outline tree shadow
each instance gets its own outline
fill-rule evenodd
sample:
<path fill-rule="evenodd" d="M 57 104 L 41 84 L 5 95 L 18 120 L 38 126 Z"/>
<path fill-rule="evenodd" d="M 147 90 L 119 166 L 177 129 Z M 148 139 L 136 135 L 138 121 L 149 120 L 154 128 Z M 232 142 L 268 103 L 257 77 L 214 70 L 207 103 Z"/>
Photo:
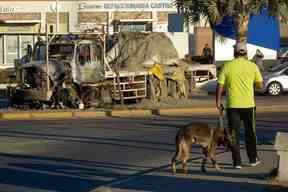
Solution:
<path fill-rule="evenodd" d="M 106 162 L 93 161 L 79 160 L 64 158 L 49 157 L 33 155 L 21 155 L 5 153 L 0 153 L 0 159 L 7 163 L 1 163 L 0 174 L 0 185 L 6 184 L 17 187 L 24 187 L 31 188 L 31 191 L 36 189 L 41 190 L 68 192 L 72 191 L 83 192 L 89 191 L 96 187 L 111 181 L 128 177 L 131 172 L 141 172 L 142 170 L 154 168 L 147 166 L 139 166 L 131 164 L 122 164 Z M 11 161 L 14 163 L 9 163 Z"/>
<path fill-rule="evenodd" d="M 55 175 L 52 173 L 39 172 L 35 170 L 27 170 L 4 168 L 0 168 L 0 184 L 6 184 L 13 185 L 19 187 L 24 187 L 31 188 L 31 191 L 36 189 L 43 190 L 54 191 L 69 192 L 73 191 L 82 192 L 86 192 L 104 183 L 99 180 L 93 179 L 86 179 L 74 177 L 71 175 Z"/>
<path fill-rule="evenodd" d="M 113 192 L 113 188 L 122 190 L 123 191 L 138 191 L 169 192 L 181 191 L 182 192 L 189 192 L 193 191 L 197 192 L 201 191 L 202 192 L 212 192 L 210 191 L 219 192 L 226 192 L 230 191 L 237 192 L 260 192 L 264 189 L 265 185 L 261 184 L 244 182 L 238 181 L 220 180 L 198 179 L 186 177 L 165 176 L 149 175 L 145 175 L 141 177 L 134 180 L 114 185 L 111 186 Z"/>
<path fill-rule="evenodd" d="M 117 163 L 111 162 L 100 161 L 82 160 L 66 158 L 54 157 L 41 156 L 31 155 L 11 154 L 9 153 L 0 153 L 0 157 L 3 158 L 9 158 L 17 160 L 30 161 L 50 162 L 60 164 L 66 164 L 77 166 L 82 166 L 108 168 L 120 170 L 137 171 L 138 171 L 145 169 L 149 169 L 154 168 L 156 167 L 146 166 L 142 166 L 130 164 Z"/>
<path fill-rule="evenodd" d="M 19 131 L 0 131 L 0 136 L 5 137 L 21 138 L 30 139 L 37 139 L 53 141 L 70 142 L 94 144 L 101 144 L 113 146 L 132 148 L 151 150 L 155 151 L 174 152 L 174 144 L 170 143 L 163 142 L 145 141 L 145 140 L 127 139 L 112 138 L 106 137 L 97 137 L 77 136 L 69 135 L 55 134 L 35 133 L 31 132 Z"/>

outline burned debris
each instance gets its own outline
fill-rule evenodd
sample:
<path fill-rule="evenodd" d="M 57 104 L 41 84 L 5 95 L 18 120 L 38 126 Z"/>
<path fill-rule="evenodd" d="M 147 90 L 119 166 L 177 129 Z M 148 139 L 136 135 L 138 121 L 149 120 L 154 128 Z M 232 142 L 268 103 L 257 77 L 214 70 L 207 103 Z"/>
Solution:
<path fill-rule="evenodd" d="M 43 109 L 44 108 L 60 109 L 67 108 L 80 109 L 92 107 L 104 107 L 111 106 L 113 102 L 131 100 L 140 100 L 147 97 L 153 104 L 164 100 L 169 97 L 178 98 L 187 98 L 195 79 L 190 75 L 195 74 L 191 72 L 192 60 L 187 57 L 182 59 L 180 58 L 176 49 L 170 39 L 163 33 L 118 33 L 108 37 L 103 33 L 93 33 L 63 34 L 51 35 L 47 42 L 39 38 L 36 44 L 28 49 L 27 54 L 24 58 L 17 62 L 16 68 L 16 76 L 18 84 L 15 94 L 11 98 L 11 103 L 14 107 Z"/>

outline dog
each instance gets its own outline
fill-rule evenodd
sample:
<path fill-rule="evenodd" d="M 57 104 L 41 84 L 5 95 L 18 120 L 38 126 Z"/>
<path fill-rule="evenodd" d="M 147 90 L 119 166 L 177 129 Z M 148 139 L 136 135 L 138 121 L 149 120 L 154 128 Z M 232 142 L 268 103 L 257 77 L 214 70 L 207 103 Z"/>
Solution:
<path fill-rule="evenodd" d="M 229 140 L 227 132 L 223 124 L 223 119 L 221 115 L 219 125 L 215 127 L 210 126 L 206 123 L 199 122 L 191 123 L 177 130 L 177 134 L 175 139 L 176 149 L 175 154 L 172 159 L 172 173 L 176 175 L 176 161 L 181 159 L 182 165 L 183 173 L 188 173 L 187 166 L 187 162 L 189 158 L 190 154 L 190 148 L 192 144 L 197 144 L 201 146 L 203 155 L 201 169 L 204 172 L 206 172 L 206 163 L 208 158 L 210 159 L 213 165 L 217 170 L 221 170 L 221 167 L 217 163 L 215 158 L 215 154 L 217 146 L 221 145 L 229 147 Z"/>

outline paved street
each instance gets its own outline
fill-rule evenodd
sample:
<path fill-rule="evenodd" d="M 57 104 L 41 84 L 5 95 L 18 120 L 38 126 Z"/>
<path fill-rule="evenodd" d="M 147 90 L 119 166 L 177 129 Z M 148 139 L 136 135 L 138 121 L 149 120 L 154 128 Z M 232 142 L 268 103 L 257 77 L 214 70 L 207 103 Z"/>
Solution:
<path fill-rule="evenodd" d="M 288 166 L 288 135 L 288 41 L 288 0 L 210 0 L 32 0 L 0 0 L 0 192 L 288 192 L 288 180 L 285 176 Z M 181 162 L 176 161 L 177 173 L 173 162 L 173 174 L 171 168 L 171 160 L 175 153 L 175 137 L 178 130 L 189 123 L 207 123 L 215 128 L 223 123 L 216 105 L 222 104 L 216 96 L 220 95 L 225 107 L 252 107 L 251 99 L 255 97 L 257 137 L 257 162 L 248 162 L 245 141 L 251 150 L 243 125 L 237 135 L 237 144 L 240 136 L 240 149 L 242 165 L 233 167 L 232 155 L 227 146 L 220 146 L 213 155 L 209 153 L 213 143 L 207 142 L 208 156 L 215 157 L 221 169 L 208 160 L 205 173 L 201 171 L 204 150 L 198 145 L 192 145 L 187 170 L 183 171 Z M 216 133 L 207 131 L 210 139 L 227 142 Z M 203 146 L 205 131 L 192 139 Z M 242 118 L 253 119 L 248 111 L 237 110 Z M 236 121 L 231 124 L 237 124 L 237 116 L 229 114 Z M 276 143 L 274 148 L 276 134 L 281 136 Z M 224 124 L 228 128 L 226 118 Z"/>
<path fill-rule="evenodd" d="M 219 148 L 217 158 L 224 168 L 220 173 L 209 167 L 207 175 L 200 172 L 199 164 L 201 156 L 198 149 L 194 147 L 189 165 L 189 175 L 180 174 L 171 176 L 169 166 L 174 150 L 174 139 L 177 127 L 191 121 L 204 121 L 212 124 L 217 122 L 217 117 L 203 114 L 190 116 L 178 116 L 143 118 L 111 118 L 82 120 L 32 121 L 0 121 L 0 191 L 10 192 L 67 191 L 72 192 L 104 191 L 172 191 L 226 191 L 228 186 L 230 191 L 264 191 L 263 186 L 266 182 L 267 175 L 277 164 L 276 156 L 272 145 L 259 145 L 260 157 L 263 161 L 260 167 L 254 168 L 244 167 L 241 171 L 232 169 L 230 153 Z M 260 144 L 273 139 L 277 131 L 287 131 L 288 127 L 286 113 L 274 113 L 272 114 L 258 114 L 258 132 Z M 243 149 L 243 156 L 244 164 L 248 162 Z"/>

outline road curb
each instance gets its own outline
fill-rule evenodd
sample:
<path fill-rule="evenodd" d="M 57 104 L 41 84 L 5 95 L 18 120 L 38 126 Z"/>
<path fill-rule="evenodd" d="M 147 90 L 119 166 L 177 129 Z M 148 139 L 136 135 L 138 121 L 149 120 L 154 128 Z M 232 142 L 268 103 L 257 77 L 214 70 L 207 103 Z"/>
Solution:
<path fill-rule="evenodd" d="M 73 117 L 73 113 L 68 111 L 50 111 L 48 112 L 42 111 L 40 112 L 30 112 L 32 120 L 33 119 L 55 119 L 59 118 L 64 119 L 69 119 Z"/>
<path fill-rule="evenodd" d="M 6 112 L 0 112 L 0 120 L 42 120 L 61 119 L 84 118 L 94 118 L 117 117 L 152 117 L 152 115 L 161 116 L 178 115 L 201 114 L 210 114 L 208 115 L 218 114 L 217 108 L 208 106 L 210 107 L 201 107 L 179 108 L 171 108 L 149 109 L 123 109 L 100 111 L 81 111 L 77 110 L 65 111 L 40 111 L 10 112 L 12 111 Z M 288 106 L 284 105 L 272 105 L 270 106 L 257 106 L 257 113 L 285 112 L 288 112 Z"/>
<path fill-rule="evenodd" d="M 288 106 L 286 105 L 271 105 L 269 106 L 258 106 L 256 107 L 256 111 L 260 113 L 276 112 L 288 112 Z"/>
<path fill-rule="evenodd" d="M 218 113 L 217 109 L 214 107 L 206 107 L 202 108 L 175 108 L 159 109 L 158 111 L 158 115 L 163 115 L 163 116 L 167 115 L 184 114 L 196 114 L 194 113 L 203 114 L 203 113 L 210 114 L 214 114 Z"/>
<path fill-rule="evenodd" d="M 163 115 L 169 115 L 182 114 L 180 115 L 189 114 L 212 114 L 218 114 L 218 109 L 217 111 L 216 107 L 212 107 L 208 106 L 210 107 L 204 107 L 186 108 L 172 108 L 160 109 L 152 114 Z M 257 106 L 256 111 L 258 112 L 256 113 L 260 113 L 283 112 L 288 112 L 288 106 L 286 105 L 272 105 L 268 106 Z"/>
<path fill-rule="evenodd" d="M 32 119 L 31 114 L 32 113 L 22 112 L 3 112 L 5 113 L 1 113 L 1 119 L 4 120 L 27 120 Z"/>
<path fill-rule="evenodd" d="M 108 112 L 102 111 L 74 111 L 73 113 L 72 111 L 72 116 L 75 118 L 103 118 L 108 116 L 107 113 Z"/>
<path fill-rule="evenodd" d="M 148 109 L 129 109 L 131 110 L 127 109 L 129 110 L 112 110 L 110 115 L 107 116 L 116 117 L 150 117 L 152 115 L 152 111 Z"/>

